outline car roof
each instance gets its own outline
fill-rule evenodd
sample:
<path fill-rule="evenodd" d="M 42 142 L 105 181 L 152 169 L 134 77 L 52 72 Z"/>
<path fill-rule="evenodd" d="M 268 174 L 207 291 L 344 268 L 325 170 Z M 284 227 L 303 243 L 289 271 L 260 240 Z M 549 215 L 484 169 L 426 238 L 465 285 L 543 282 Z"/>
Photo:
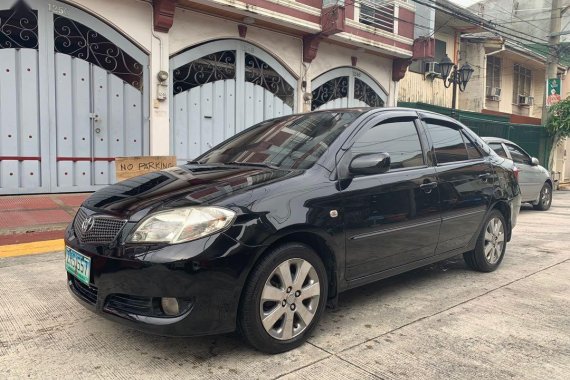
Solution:
<path fill-rule="evenodd" d="M 372 114 L 377 113 L 392 112 L 396 111 L 409 112 L 416 112 L 426 116 L 432 115 L 435 117 L 448 120 L 456 123 L 461 124 L 459 121 L 447 115 L 431 111 L 420 109 L 405 107 L 349 107 L 345 108 L 338 108 L 322 110 L 316 110 L 311 112 L 359 112 L 363 115 L 368 113 Z"/>
<path fill-rule="evenodd" d="M 488 143 L 491 142 L 495 142 L 508 143 L 519 146 L 517 144 L 509 140 L 497 137 L 481 137 L 484 141 Z"/>

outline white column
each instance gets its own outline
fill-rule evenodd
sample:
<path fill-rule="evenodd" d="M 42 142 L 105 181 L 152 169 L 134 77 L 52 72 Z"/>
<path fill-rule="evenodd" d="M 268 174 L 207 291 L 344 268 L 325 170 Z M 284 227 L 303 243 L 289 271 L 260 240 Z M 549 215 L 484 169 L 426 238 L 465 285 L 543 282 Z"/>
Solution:
<path fill-rule="evenodd" d="M 158 82 L 157 75 L 161 70 L 169 72 L 169 36 L 167 33 L 153 32 L 156 36 L 152 36 L 152 44 L 150 64 L 150 70 L 151 84 L 150 95 L 151 99 L 150 104 L 150 151 L 151 155 L 171 155 L 170 146 L 170 109 L 169 105 L 171 93 L 171 89 L 167 88 L 167 96 L 166 100 L 159 101 L 157 98 L 157 88 Z M 173 82 L 171 77 L 166 81 L 169 85 Z"/>

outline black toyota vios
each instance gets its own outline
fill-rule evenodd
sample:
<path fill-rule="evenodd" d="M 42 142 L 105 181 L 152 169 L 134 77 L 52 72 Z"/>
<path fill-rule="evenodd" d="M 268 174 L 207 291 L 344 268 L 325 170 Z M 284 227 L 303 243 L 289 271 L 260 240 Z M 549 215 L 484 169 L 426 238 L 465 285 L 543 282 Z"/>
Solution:
<path fill-rule="evenodd" d="M 397 109 L 338 109 L 282 117 L 257 124 L 222 143 L 185 165 L 133 178 L 99 190 L 85 201 L 65 234 L 68 289 L 86 307 L 107 318 L 141 330 L 168 336 L 192 336 L 230 332 L 238 329 L 250 344 L 263 352 L 278 353 L 297 347 L 312 333 L 327 304 L 334 306 L 342 291 L 461 254 L 469 267 L 482 272 L 494 271 L 501 263 L 520 209 L 520 191 L 510 163 L 497 155 L 471 131 L 451 118 L 423 111 Z"/>

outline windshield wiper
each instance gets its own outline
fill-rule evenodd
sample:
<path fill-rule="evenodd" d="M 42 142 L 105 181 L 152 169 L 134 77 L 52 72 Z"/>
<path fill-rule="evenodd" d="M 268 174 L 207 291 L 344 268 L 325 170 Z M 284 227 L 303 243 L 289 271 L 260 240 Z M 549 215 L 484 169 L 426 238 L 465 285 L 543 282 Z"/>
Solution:
<path fill-rule="evenodd" d="M 276 166 L 269 163 L 249 162 L 242 162 L 232 161 L 226 163 L 227 165 L 246 166 L 262 167 L 274 169 L 278 169 L 280 168 Z"/>
<path fill-rule="evenodd" d="M 198 165 L 202 164 L 202 162 L 195 160 L 191 160 L 187 161 L 187 164 L 198 164 Z"/>

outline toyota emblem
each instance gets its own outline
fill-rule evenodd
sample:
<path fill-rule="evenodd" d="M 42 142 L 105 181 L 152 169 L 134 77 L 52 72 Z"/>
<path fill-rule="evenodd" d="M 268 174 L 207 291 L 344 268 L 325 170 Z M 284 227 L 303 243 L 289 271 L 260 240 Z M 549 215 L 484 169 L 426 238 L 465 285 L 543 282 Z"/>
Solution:
<path fill-rule="evenodd" d="M 82 222 L 81 227 L 81 232 L 84 234 L 91 230 L 94 225 L 95 221 L 95 218 L 91 217 L 88 217 Z"/>

